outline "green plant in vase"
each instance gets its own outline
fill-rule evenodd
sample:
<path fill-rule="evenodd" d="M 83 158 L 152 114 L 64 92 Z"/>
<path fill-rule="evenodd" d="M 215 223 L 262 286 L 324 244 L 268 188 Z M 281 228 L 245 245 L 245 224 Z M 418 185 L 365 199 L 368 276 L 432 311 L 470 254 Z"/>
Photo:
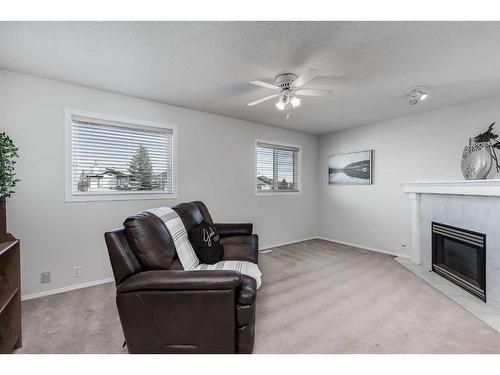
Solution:
<path fill-rule="evenodd" d="M 19 159 L 18 149 L 10 137 L 3 131 L 0 135 L 0 199 L 10 198 L 15 192 L 16 184 L 21 180 L 16 179 L 15 166 L 17 157 Z"/>
<path fill-rule="evenodd" d="M 486 131 L 474 137 L 474 141 L 478 143 L 484 142 L 490 144 L 491 155 L 495 163 L 497 172 L 500 172 L 500 166 L 498 157 L 495 150 L 500 150 L 500 142 L 496 139 L 498 139 L 498 135 L 492 132 L 495 124 L 495 122 L 493 122 Z"/>

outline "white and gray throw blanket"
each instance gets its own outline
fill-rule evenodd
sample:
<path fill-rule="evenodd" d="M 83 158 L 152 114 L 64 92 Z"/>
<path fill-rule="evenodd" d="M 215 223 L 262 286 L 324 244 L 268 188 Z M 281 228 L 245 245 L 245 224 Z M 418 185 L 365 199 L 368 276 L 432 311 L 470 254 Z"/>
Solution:
<path fill-rule="evenodd" d="M 146 210 L 160 218 L 167 228 L 173 240 L 180 262 L 185 270 L 233 270 L 256 279 L 258 289 L 261 284 L 261 278 L 262 274 L 256 264 L 246 261 L 221 261 L 214 264 L 200 264 L 195 252 L 188 238 L 188 234 L 182 221 L 176 212 L 169 207 L 160 207 Z"/>

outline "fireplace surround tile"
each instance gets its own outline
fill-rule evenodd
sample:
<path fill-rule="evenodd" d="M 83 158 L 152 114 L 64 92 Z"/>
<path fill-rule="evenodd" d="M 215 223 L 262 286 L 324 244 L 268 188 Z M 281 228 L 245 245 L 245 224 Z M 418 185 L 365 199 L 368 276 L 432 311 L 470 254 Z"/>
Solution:
<path fill-rule="evenodd" d="M 500 232 L 498 228 L 498 218 L 500 218 L 500 197 L 427 194 L 423 194 L 420 203 L 420 245 L 421 263 L 426 269 L 431 270 L 432 264 L 432 236 L 431 225 L 433 221 L 466 229 L 486 234 L 486 292 L 487 304 L 500 311 Z"/>
<path fill-rule="evenodd" d="M 411 238 L 409 250 L 409 259 L 399 258 L 397 261 L 460 305 L 500 332 L 500 232 L 499 228 L 500 208 L 500 179 L 494 180 L 422 182 L 402 183 L 403 191 L 408 193 L 410 208 Z M 432 271 L 432 232 L 431 225 L 432 221 L 481 233 L 486 234 L 486 303 Z"/>

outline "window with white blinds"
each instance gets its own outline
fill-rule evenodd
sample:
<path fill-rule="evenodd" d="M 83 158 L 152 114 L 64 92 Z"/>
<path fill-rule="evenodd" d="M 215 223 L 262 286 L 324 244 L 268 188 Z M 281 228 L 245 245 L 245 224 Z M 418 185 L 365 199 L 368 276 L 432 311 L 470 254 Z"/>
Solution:
<path fill-rule="evenodd" d="M 139 124 L 122 122 L 71 114 L 69 132 L 70 136 L 71 178 L 70 184 L 72 196 L 121 195 L 136 195 L 143 196 L 147 194 L 174 194 L 174 130 L 168 128 L 144 126 Z"/>
<path fill-rule="evenodd" d="M 257 141 L 256 144 L 256 193 L 300 192 L 299 173 L 300 147 Z"/>

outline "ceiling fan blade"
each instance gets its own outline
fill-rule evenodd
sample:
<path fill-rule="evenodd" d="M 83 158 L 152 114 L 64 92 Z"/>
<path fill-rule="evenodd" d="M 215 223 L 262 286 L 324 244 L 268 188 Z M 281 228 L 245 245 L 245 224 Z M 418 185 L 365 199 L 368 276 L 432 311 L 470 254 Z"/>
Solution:
<path fill-rule="evenodd" d="M 294 87 L 299 88 L 314 78 L 319 74 L 319 69 L 313 69 L 311 68 L 305 73 L 296 79 L 292 84 Z"/>
<path fill-rule="evenodd" d="M 277 97 L 281 95 L 279 94 L 274 94 L 249 103 L 248 102 L 247 106 L 253 106 L 263 102 Z"/>
<path fill-rule="evenodd" d="M 275 85 L 265 82 L 263 81 L 255 80 L 253 81 L 249 81 L 250 84 L 269 89 L 279 89 L 279 87 Z"/>
<path fill-rule="evenodd" d="M 299 95 L 308 96 L 327 96 L 332 94 L 332 90 L 324 89 L 302 89 L 295 91 L 295 94 L 301 96 Z"/>

